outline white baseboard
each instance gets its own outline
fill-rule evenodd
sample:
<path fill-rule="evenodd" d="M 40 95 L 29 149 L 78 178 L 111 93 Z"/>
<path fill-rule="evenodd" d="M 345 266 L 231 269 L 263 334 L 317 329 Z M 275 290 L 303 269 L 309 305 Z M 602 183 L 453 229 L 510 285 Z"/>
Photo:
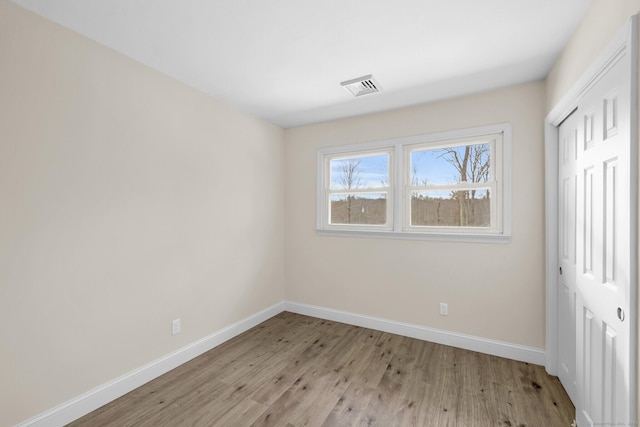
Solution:
<path fill-rule="evenodd" d="M 474 336 L 467 335 L 400 322 L 315 306 L 287 301 L 284 304 L 286 311 L 358 326 L 451 346 L 538 365 L 545 365 L 545 353 L 543 349 L 535 348 Z"/>
<path fill-rule="evenodd" d="M 484 338 L 445 331 L 421 326 L 304 304 L 286 301 L 277 304 L 233 324 L 150 363 L 19 424 L 15 427 L 60 427 L 73 421 L 110 402 L 227 341 L 266 320 L 286 310 L 291 312 L 368 328 L 493 355 L 544 366 L 545 358 L 544 350 Z"/>
<path fill-rule="evenodd" d="M 281 302 L 209 335 L 174 352 L 139 368 L 43 413 L 19 424 L 15 427 L 61 427 L 118 398 L 131 391 L 206 352 L 268 319 L 284 311 L 284 303 Z"/>

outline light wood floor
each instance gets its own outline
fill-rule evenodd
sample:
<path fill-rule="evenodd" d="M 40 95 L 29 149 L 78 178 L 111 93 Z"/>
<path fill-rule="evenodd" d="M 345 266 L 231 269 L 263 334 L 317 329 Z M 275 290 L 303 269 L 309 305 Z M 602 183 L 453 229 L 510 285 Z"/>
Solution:
<path fill-rule="evenodd" d="M 353 326 L 285 312 L 76 421 L 71 426 L 356 426 L 458 426 L 569 427 L 573 419 L 574 408 L 556 377 L 548 376 L 542 367 Z"/>

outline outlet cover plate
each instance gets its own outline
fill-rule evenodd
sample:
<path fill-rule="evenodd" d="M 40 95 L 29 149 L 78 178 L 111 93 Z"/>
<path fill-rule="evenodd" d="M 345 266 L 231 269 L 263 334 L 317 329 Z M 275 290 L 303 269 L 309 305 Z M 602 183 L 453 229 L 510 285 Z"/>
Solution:
<path fill-rule="evenodd" d="M 448 314 L 448 304 L 446 303 L 440 303 L 440 315 L 447 316 Z"/>
<path fill-rule="evenodd" d="M 181 321 L 180 319 L 176 319 L 172 321 L 172 335 L 176 335 L 176 334 L 180 333 L 181 329 Z"/>

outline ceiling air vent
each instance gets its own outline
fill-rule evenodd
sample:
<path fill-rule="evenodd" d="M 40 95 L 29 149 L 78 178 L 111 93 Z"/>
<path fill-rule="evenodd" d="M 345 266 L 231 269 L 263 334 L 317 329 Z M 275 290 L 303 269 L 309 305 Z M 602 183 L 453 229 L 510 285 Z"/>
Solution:
<path fill-rule="evenodd" d="M 382 88 L 380 86 L 371 75 L 367 75 L 362 77 L 346 81 L 340 83 L 342 87 L 343 87 L 355 97 L 377 92 Z"/>

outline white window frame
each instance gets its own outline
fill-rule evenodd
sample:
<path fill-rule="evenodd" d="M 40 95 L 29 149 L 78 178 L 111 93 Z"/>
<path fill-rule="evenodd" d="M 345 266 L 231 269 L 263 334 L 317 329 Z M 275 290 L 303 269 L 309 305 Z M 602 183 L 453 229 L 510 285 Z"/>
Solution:
<path fill-rule="evenodd" d="M 503 165 L 502 157 L 503 133 L 494 134 L 409 145 L 404 146 L 404 197 L 405 205 L 403 210 L 404 214 L 403 231 L 418 232 L 428 232 L 460 234 L 501 234 L 502 228 L 502 212 L 500 208 L 502 197 L 502 190 L 497 183 L 502 182 L 503 168 L 496 165 Z M 411 185 L 411 153 L 416 151 L 431 150 L 454 147 L 462 147 L 479 143 L 488 143 L 490 147 L 490 178 L 487 182 L 475 183 L 468 182 L 455 184 L 433 185 L 421 185 L 417 186 Z M 490 190 L 490 225 L 486 227 L 477 227 L 416 226 L 411 224 L 411 193 L 418 191 L 460 191 L 486 188 Z"/>
<path fill-rule="evenodd" d="M 499 243 L 505 243 L 511 241 L 511 150 L 512 138 L 511 125 L 507 123 L 386 140 L 324 148 L 317 150 L 317 200 L 316 227 L 318 235 L 333 236 L 388 238 L 399 239 Z M 492 146 L 491 158 L 492 182 L 479 184 L 483 188 L 492 187 L 491 197 L 492 223 L 490 227 L 455 227 L 411 226 L 409 222 L 410 208 L 410 192 L 418 188 L 410 186 L 410 152 L 419 149 L 430 149 L 475 142 L 486 142 L 487 137 L 500 135 Z M 387 191 L 387 221 L 386 225 L 329 224 L 330 177 L 329 164 L 331 159 L 354 157 L 384 153 L 389 153 L 389 187 L 382 189 L 367 189 L 361 191 L 378 193 Z M 464 188 L 474 186 L 470 183 Z M 453 185 L 446 185 L 447 189 Z M 334 191 L 340 193 L 345 191 Z"/>
<path fill-rule="evenodd" d="M 379 149 L 370 149 L 366 150 L 350 151 L 346 153 L 327 153 L 323 158 L 323 200 L 325 204 L 323 222 L 328 229 L 387 231 L 393 230 L 393 177 L 394 161 L 393 150 L 387 147 Z M 388 170 L 389 168 L 389 185 L 386 187 L 372 187 L 349 189 L 350 190 L 338 189 L 332 190 L 330 187 L 330 164 L 332 160 L 354 158 L 358 158 L 377 155 L 387 155 L 389 159 Z M 330 224 L 331 210 L 329 200 L 332 195 L 337 194 L 379 194 L 386 193 L 386 220 L 385 224 Z"/>

